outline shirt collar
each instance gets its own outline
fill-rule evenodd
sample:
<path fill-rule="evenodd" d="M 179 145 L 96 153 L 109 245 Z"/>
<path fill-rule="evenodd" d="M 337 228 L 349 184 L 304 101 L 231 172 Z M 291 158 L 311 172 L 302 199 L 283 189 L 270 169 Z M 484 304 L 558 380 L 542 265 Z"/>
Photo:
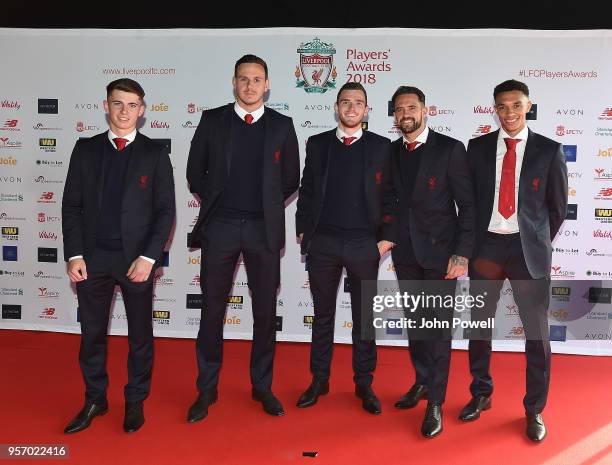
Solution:
<path fill-rule="evenodd" d="M 122 138 L 127 140 L 126 146 L 130 144 L 135 140 L 137 133 L 137 129 L 134 129 L 132 132 L 126 135 L 121 137 Z M 108 138 L 115 148 L 117 148 L 115 143 L 113 139 L 116 138 L 120 137 L 115 134 L 109 128 L 108 133 Z"/>
<path fill-rule="evenodd" d="M 265 107 L 263 104 L 257 109 L 251 112 L 247 111 L 240 106 L 236 100 L 234 106 L 234 110 L 239 117 L 243 120 L 246 114 L 251 114 L 253 117 L 253 122 L 257 122 L 264 114 Z"/>
<path fill-rule="evenodd" d="M 528 128 L 526 125 L 517 135 L 513 137 L 507 134 L 505 130 L 504 129 L 500 127 L 499 136 L 498 135 L 498 140 L 502 140 L 506 138 L 516 139 L 520 139 L 521 141 L 525 141 L 528 137 Z"/>
<path fill-rule="evenodd" d="M 414 142 L 418 142 L 421 144 L 425 144 L 427 140 L 429 133 L 429 129 L 426 125 L 425 128 L 414 141 Z M 405 137 L 404 135 L 403 138 L 403 143 L 408 144 L 409 142 Z"/>
<path fill-rule="evenodd" d="M 336 131 L 336 136 L 341 142 L 344 137 L 354 137 L 355 139 L 353 143 L 358 140 L 363 136 L 363 129 L 361 128 L 357 131 L 351 135 L 348 134 L 338 127 Z"/>

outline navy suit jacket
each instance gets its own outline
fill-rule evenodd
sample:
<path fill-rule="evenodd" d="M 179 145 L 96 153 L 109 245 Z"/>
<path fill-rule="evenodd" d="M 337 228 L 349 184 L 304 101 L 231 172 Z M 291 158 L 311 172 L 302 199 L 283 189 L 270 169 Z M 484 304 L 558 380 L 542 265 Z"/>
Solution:
<path fill-rule="evenodd" d="M 521 242 L 526 264 L 531 276 L 536 279 L 550 276 L 552 253 L 552 243 L 566 216 L 568 197 L 568 188 L 567 169 L 561 144 L 548 138 L 529 130 L 520 174 L 517 211 Z M 467 152 L 473 175 L 477 210 L 476 233 L 476 257 L 478 253 L 478 245 L 482 244 L 490 222 L 494 203 L 495 189 L 496 157 L 499 130 L 469 141 Z"/>
<path fill-rule="evenodd" d="M 231 127 L 234 111 L 234 103 L 204 111 L 191 143 L 186 173 L 190 191 L 199 195 L 201 204 L 198 219 L 190 236 L 189 247 L 200 247 L 200 232 L 210 219 L 214 211 L 215 204 L 225 189 L 230 172 L 232 153 Z M 262 176 L 264 221 L 268 248 L 273 251 L 283 249 L 285 242 L 285 201 L 299 188 L 299 171 L 300 167 L 298 142 L 292 119 L 270 108 L 266 108 L 262 117 L 265 121 L 265 133 Z"/>
<path fill-rule="evenodd" d="M 172 167 L 168 152 L 165 146 L 137 132 L 135 140 L 131 143 L 132 150 L 126 171 L 124 181 L 122 203 L 116 207 L 121 209 L 121 232 L 124 255 L 128 264 L 141 255 L 156 260 L 156 266 L 160 265 L 164 247 L 173 225 L 175 214 L 175 193 Z M 87 262 L 95 246 L 95 236 L 105 182 L 106 167 L 109 161 L 105 149 L 105 144 L 109 144 L 108 133 L 105 132 L 86 139 L 81 139 L 76 142 L 71 157 L 62 199 L 62 224 L 65 260 L 81 254 Z"/>
<path fill-rule="evenodd" d="M 455 255 L 471 258 L 473 253 L 475 228 L 475 209 L 472 179 L 464 145 L 459 141 L 448 136 L 437 133 L 430 129 L 428 137 L 423 149 L 413 191 L 409 193 L 402 182 L 399 157 L 410 156 L 403 145 L 403 137 L 393 142 L 393 174 L 395 189 L 398 195 L 397 220 L 394 224 L 401 245 L 403 236 L 409 235 L 415 257 L 421 267 L 431 269 L 446 269 L 450 256 Z M 403 258 L 400 247 L 393 249 L 393 263 L 402 263 Z"/>
<path fill-rule="evenodd" d="M 391 145 L 388 139 L 371 132 L 363 131 L 365 173 L 364 178 L 364 189 L 371 232 L 378 238 L 397 242 L 390 227 L 393 222 L 393 207 L 395 200 L 391 178 Z M 307 141 L 305 166 L 303 172 L 297 205 L 296 218 L 296 235 L 304 234 L 301 244 L 302 254 L 306 254 L 319 222 L 322 211 L 326 193 L 327 178 L 332 144 L 337 143 L 336 134 L 336 128 L 310 137 Z"/>

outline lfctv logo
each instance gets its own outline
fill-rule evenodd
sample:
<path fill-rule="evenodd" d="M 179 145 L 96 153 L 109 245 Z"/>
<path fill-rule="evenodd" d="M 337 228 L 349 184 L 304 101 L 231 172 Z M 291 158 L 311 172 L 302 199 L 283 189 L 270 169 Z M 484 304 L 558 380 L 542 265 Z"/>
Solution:
<path fill-rule="evenodd" d="M 583 134 L 583 130 L 579 129 L 569 129 L 562 125 L 556 126 L 556 130 L 555 134 L 560 137 L 568 135 L 579 135 Z"/>
<path fill-rule="evenodd" d="M 60 217 L 47 215 L 43 212 L 39 212 L 37 216 L 37 221 L 42 223 L 47 222 L 54 222 L 59 221 L 62 219 Z"/>
<path fill-rule="evenodd" d="M 77 132 L 96 131 L 100 130 L 99 126 L 87 124 L 79 120 L 76 124 L 75 128 Z"/>
<path fill-rule="evenodd" d="M 428 116 L 433 117 L 441 115 L 454 115 L 455 111 L 452 109 L 445 108 L 441 108 L 435 105 L 430 105 L 428 108 Z"/>
<path fill-rule="evenodd" d="M 202 112 L 209 109 L 211 107 L 205 106 L 200 106 L 190 102 L 190 103 L 187 104 L 187 112 L 190 114 L 199 113 L 197 112 Z"/>

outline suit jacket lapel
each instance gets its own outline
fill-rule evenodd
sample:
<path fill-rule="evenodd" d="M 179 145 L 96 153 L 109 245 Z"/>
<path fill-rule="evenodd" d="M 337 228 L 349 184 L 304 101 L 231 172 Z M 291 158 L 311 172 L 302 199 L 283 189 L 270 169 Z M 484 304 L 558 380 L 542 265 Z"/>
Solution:
<path fill-rule="evenodd" d="M 216 139 L 219 140 L 222 146 L 221 149 L 221 153 L 225 153 L 226 164 L 227 170 L 227 175 L 229 176 L 231 165 L 232 151 L 231 130 L 233 111 L 233 104 L 228 104 L 221 118 L 220 131 L 223 133 Z"/>
<path fill-rule="evenodd" d="M 487 194 L 486 198 L 488 203 L 487 208 L 489 219 L 493 209 L 495 195 L 496 173 L 497 145 L 499 134 L 499 129 L 488 136 L 480 136 L 483 137 L 489 137 L 484 147 L 483 154 L 483 164 L 484 174 L 483 178 L 486 182 L 485 191 Z"/>
<path fill-rule="evenodd" d="M 403 144 L 403 139 L 399 139 L 400 142 L 394 143 L 392 151 L 392 168 L 394 179 L 394 186 L 398 188 L 399 190 L 398 194 L 401 198 L 405 198 L 406 194 L 405 187 L 402 181 L 401 171 L 400 158 L 405 150 Z"/>
<path fill-rule="evenodd" d="M 362 137 L 363 162 L 365 198 L 368 205 L 368 209 L 371 215 L 375 210 L 374 204 L 376 200 L 376 187 L 377 177 L 375 172 L 375 167 L 373 157 L 376 151 L 370 151 L 369 148 L 370 143 L 369 138 L 369 134 L 364 130 Z"/>
<path fill-rule="evenodd" d="M 521 167 L 521 172 L 519 180 L 519 190 L 517 212 L 520 212 L 522 197 L 527 195 L 529 187 L 530 168 L 537 156 L 537 142 L 531 130 L 528 130 L 528 137 L 526 143 L 525 150 Z"/>
<path fill-rule="evenodd" d="M 138 159 L 142 154 L 142 135 L 137 132 L 136 137 L 132 143 L 132 147 L 125 173 L 123 182 L 123 186 L 122 203 L 125 202 L 126 196 L 127 198 L 130 183 L 135 181 L 136 177 L 136 168 L 138 164 Z"/>
<path fill-rule="evenodd" d="M 98 195 L 98 208 L 102 207 L 101 206 L 107 171 L 109 160 L 108 154 L 110 150 L 105 150 L 105 145 L 111 143 L 108 139 L 108 131 L 100 136 L 100 143 L 95 144 L 96 150 L 96 156 L 97 164 L 96 168 L 99 175 L 98 178 L 98 187 L 97 191 Z"/>
<path fill-rule="evenodd" d="M 272 118 L 269 118 L 269 114 L 264 109 L 264 113 L 259 122 L 264 123 L 264 149 L 262 159 L 263 166 L 262 168 L 263 186 L 267 185 L 271 167 L 272 169 L 272 160 L 271 155 L 273 155 L 275 150 L 273 134 L 274 135 Z"/>
<path fill-rule="evenodd" d="M 322 173 L 321 181 L 322 183 L 322 199 L 324 199 L 326 190 L 331 157 L 332 155 L 332 148 L 335 141 L 336 135 L 336 130 L 334 129 L 329 132 L 328 142 L 326 150 L 322 155 L 321 165 Z"/>

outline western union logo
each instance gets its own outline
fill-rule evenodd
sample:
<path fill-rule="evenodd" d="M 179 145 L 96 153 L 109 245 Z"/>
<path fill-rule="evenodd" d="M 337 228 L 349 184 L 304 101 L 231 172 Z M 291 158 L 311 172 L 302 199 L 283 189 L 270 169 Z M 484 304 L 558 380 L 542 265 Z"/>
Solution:
<path fill-rule="evenodd" d="M 153 318 L 158 319 L 170 319 L 170 311 L 153 311 Z"/>
<path fill-rule="evenodd" d="M 305 315 L 303 318 L 303 323 L 305 324 L 312 325 L 314 321 L 314 315 Z"/>
<path fill-rule="evenodd" d="M 16 227 L 2 227 L 2 234 L 5 235 L 18 235 L 18 228 Z"/>
<path fill-rule="evenodd" d="M 231 304 L 243 304 L 243 296 L 229 296 L 228 299 L 228 303 Z"/>
<path fill-rule="evenodd" d="M 571 288 L 567 287 L 552 287 L 552 295 L 555 296 L 569 296 L 571 293 Z"/>
<path fill-rule="evenodd" d="M 605 218 L 612 217 L 612 209 L 595 209 L 595 217 L 600 218 Z"/>
<path fill-rule="evenodd" d="M 55 147 L 56 145 L 56 139 L 52 138 L 40 138 L 39 141 L 39 145 L 42 147 Z"/>

